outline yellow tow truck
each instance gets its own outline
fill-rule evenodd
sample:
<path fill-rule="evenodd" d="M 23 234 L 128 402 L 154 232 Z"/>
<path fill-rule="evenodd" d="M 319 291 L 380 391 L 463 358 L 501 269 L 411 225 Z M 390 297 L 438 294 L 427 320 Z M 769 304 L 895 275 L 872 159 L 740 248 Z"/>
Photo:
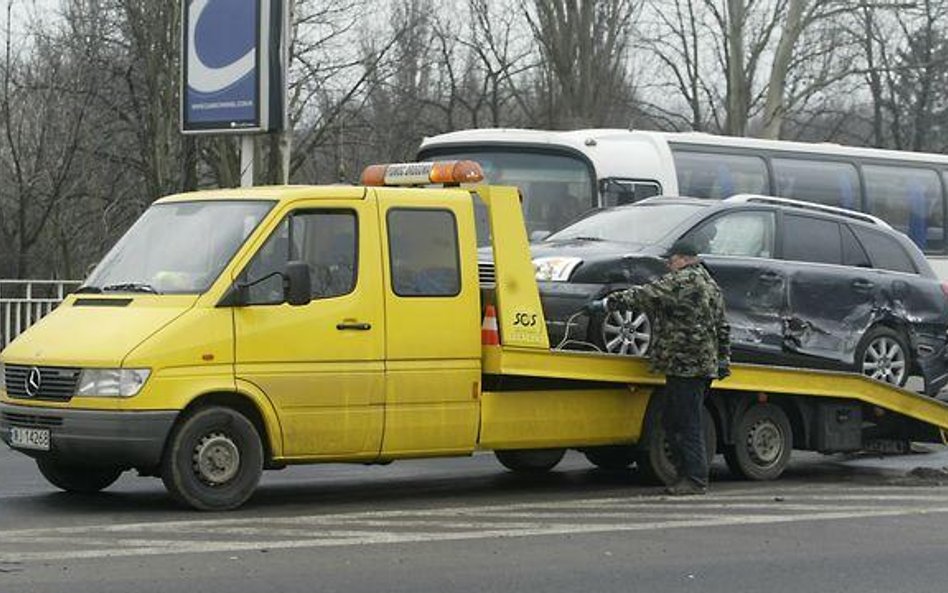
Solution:
<path fill-rule="evenodd" d="M 126 469 L 161 478 L 174 499 L 199 510 L 237 508 L 253 494 L 263 470 L 316 462 L 384 463 L 403 458 L 470 455 L 477 450 L 493 450 L 501 463 L 512 471 L 539 472 L 554 468 L 568 448 L 581 450 L 594 465 L 607 468 L 637 467 L 660 480 L 670 472 L 658 415 L 662 378 L 649 373 L 641 359 L 550 348 L 516 188 L 478 184 L 484 176 L 475 162 L 459 161 L 369 167 L 360 187 L 261 187 L 180 194 L 157 200 L 119 241 L 80 288 L 55 311 L 14 341 L 0 356 L 0 439 L 33 458 L 49 482 L 69 492 L 94 492 L 110 486 Z M 731 469 L 753 480 L 779 477 L 793 448 L 835 452 L 914 440 L 937 440 L 948 425 L 948 407 L 939 401 L 852 374 L 735 364 L 732 377 L 716 384 L 707 406 L 709 451 L 723 452 Z M 496 279 L 490 286 L 478 281 L 478 237 L 490 236 Z"/>

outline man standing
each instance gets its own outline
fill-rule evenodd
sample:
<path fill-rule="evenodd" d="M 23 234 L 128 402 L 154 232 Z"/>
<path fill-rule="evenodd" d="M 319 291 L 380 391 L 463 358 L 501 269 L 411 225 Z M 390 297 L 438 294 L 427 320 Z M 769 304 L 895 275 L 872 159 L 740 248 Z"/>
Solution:
<path fill-rule="evenodd" d="M 713 378 L 722 379 L 729 375 L 730 331 L 725 316 L 725 306 L 720 288 L 699 260 L 694 245 L 679 240 L 664 254 L 670 269 L 669 273 L 647 284 L 615 293 L 590 304 L 589 310 L 643 310 L 652 322 L 653 343 L 650 355 L 651 371 L 666 374 L 666 383 L 662 419 L 676 468 L 677 479 L 667 485 L 666 492 L 674 495 L 705 494 L 708 486 L 708 467 L 703 428 L 703 401 Z"/>

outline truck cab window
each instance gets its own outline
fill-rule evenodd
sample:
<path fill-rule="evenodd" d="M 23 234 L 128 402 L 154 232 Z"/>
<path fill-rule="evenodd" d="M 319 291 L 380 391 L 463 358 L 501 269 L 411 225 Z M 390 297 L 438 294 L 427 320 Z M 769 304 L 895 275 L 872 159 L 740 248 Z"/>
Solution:
<path fill-rule="evenodd" d="M 387 215 L 392 287 L 396 295 L 407 297 L 455 296 L 460 293 L 460 271 L 456 221 L 452 212 L 445 210 L 423 209 L 391 209 Z"/>
<path fill-rule="evenodd" d="M 278 304 L 283 302 L 283 280 L 280 273 L 289 260 L 303 260 L 309 265 L 311 280 L 311 294 L 314 299 L 332 298 L 352 292 L 355 286 L 357 262 L 356 214 L 346 210 L 322 210 L 295 213 L 282 221 L 250 263 L 245 274 L 245 283 L 252 284 L 248 289 L 248 304 Z"/>

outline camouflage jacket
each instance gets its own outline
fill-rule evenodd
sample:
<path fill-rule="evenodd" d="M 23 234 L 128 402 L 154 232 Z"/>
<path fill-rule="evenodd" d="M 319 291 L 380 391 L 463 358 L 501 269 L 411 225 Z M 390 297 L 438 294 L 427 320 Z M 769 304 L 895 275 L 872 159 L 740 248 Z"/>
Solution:
<path fill-rule="evenodd" d="M 730 327 L 726 320 L 724 302 L 720 288 L 702 264 L 696 263 L 671 272 L 647 284 L 630 288 L 611 296 L 633 310 L 646 312 L 651 322 L 652 340 L 650 351 L 650 367 L 652 371 L 674 376 L 693 377 L 715 377 L 719 359 L 728 360 L 730 353 Z"/>

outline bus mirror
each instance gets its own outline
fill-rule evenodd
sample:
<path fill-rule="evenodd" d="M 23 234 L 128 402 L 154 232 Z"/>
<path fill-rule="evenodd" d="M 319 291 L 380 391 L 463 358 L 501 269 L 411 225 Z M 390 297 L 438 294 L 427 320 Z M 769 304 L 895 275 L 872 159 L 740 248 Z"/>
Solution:
<path fill-rule="evenodd" d="M 290 261 L 286 263 L 283 274 L 284 282 L 284 298 L 286 302 L 292 306 L 301 306 L 311 303 L 311 286 L 310 269 L 305 261 Z"/>
<path fill-rule="evenodd" d="M 542 241 L 551 235 L 551 232 L 547 230 L 537 230 L 530 233 L 530 242 L 538 242 Z"/>
<path fill-rule="evenodd" d="M 606 178 L 600 181 L 600 190 L 603 200 L 602 205 L 607 207 L 631 203 L 635 201 L 635 192 L 633 184 L 624 182 L 611 178 Z"/>

